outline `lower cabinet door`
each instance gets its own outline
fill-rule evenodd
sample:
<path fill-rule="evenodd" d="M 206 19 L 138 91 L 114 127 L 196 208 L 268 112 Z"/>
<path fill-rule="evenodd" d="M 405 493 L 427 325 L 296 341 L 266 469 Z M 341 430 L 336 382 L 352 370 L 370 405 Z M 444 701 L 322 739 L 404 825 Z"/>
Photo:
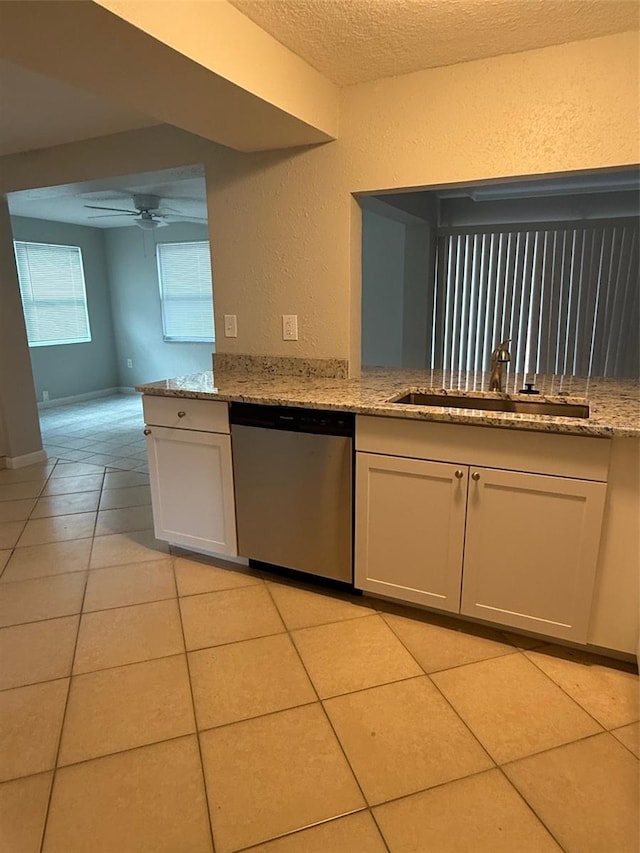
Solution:
<path fill-rule="evenodd" d="M 470 467 L 461 613 L 467 615 L 578 642 L 586 643 L 606 490 L 606 484 L 565 478 Z"/>
<path fill-rule="evenodd" d="M 147 441 L 155 532 L 157 538 L 176 544 L 214 553 L 237 556 L 236 533 L 230 435 L 150 426 Z"/>
<path fill-rule="evenodd" d="M 453 612 L 459 611 L 468 467 L 366 453 L 356 453 L 356 468 L 355 586 L 359 588 L 385 596 Z"/>

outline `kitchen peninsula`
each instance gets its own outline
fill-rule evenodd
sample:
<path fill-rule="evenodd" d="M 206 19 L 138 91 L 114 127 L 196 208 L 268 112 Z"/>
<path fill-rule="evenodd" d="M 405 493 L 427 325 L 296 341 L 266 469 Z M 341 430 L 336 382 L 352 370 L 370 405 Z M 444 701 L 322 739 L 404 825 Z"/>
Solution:
<path fill-rule="evenodd" d="M 489 374 L 446 374 L 439 371 L 365 369 L 359 377 L 348 379 L 324 378 L 314 364 L 292 376 L 266 370 L 224 369 L 138 386 L 144 395 L 154 506 L 170 501 L 171 485 L 154 474 L 154 453 L 160 429 L 165 447 L 177 439 L 216 445 L 215 467 L 221 490 L 209 499 L 220 524 L 208 544 L 177 537 L 156 521 L 156 535 L 188 548 L 237 556 L 228 404 L 243 403 L 348 412 L 356 414 L 355 463 L 355 586 L 368 593 L 603 650 L 623 657 L 636 654 L 638 641 L 638 459 L 640 444 L 640 395 L 637 381 L 536 376 L 534 396 L 519 393 L 526 377 L 509 376 L 503 393 L 488 392 Z M 531 400 L 578 407 L 589 405 L 588 418 L 460 408 L 468 400 L 471 407 L 476 400 Z M 428 390 L 442 395 L 442 406 L 409 405 L 395 401 L 407 392 Z M 168 467 L 196 485 L 198 463 L 174 457 Z M 192 487 L 198 514 L 198 485 Z M 457 407 L 445 405 L 454 393 Z"/>

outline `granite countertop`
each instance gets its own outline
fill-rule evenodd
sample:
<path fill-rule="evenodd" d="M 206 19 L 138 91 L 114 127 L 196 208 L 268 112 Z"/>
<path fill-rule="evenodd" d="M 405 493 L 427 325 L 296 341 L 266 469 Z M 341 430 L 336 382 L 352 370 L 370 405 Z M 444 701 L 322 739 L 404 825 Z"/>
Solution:
<path fill-rule="evenodd" d="M 640 385 L 638 381 L 551 375 L 535 377 L 535 386 L 541 394 L 533 396 L 518 394 L 526 378 L 521 374 L 507 375 L 505 393 L 489 392 L 489 375 L 485 373 L 454 373 L 432 370 L 366 368 L 357 379 L 332 379 L 303 376 L 271 375 L 236 370 L 199 373 L 141 385 L 135 390 L 151 395 L 341 410 L 362 414 L 568 434 L 610 437 L 614 435 L 640 437 Z M 506 413 L 446 407 L 446 395 L 455 395 L 589 404 L 589 418 Z M 443 397 L 443 406 L 424 406 L 400 405 L 390 402 L 405 391 L 439 391 Z"/>

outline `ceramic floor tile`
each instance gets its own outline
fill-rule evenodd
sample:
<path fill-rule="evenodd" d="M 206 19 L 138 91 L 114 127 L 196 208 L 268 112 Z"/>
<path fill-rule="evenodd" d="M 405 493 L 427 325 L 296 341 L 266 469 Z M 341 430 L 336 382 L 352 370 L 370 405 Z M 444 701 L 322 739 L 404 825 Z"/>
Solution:
<path fill-rule="evenodd" d="M 284 622 L 290 630 L 330 623 L 363 616 L 371 615 L 375 612 L 372 607 L 358 601 L 356 596 L 342 597 L 320 589 L 313 591 L 282 583 L 269 582 L 268 586 Z"/>
<path fill-rule="evenodd" d="M 197 651 L 189 653 L 190 669 L 198 727 L 204 729 L 261 715 L 316 701 L 317 697 L 288 635 L 281 634 Z"/>
<path fill-rule="evenodd" d="M 611 734 L 628 748 L 636 757 L 640 758 L 640 723 L 637 722 L 611 731 Z"/>
<path fill-rule="evenodd" d="M 14 521 L 0 522 L 0 548 L 5 549 L 12 549 L 16 544 L 27 522 L 22 520 L 18 521 Z"/>
<path fill-rule="evenodd" d="M 320 706 L 316 704 L 293 709 L 201 733 L 201 745 L 216 849 L 217 853 L 225 853 L 274 838 L 279 835 L 358 809 L 364 805 L 360 792 L 332 730 Z"/>
<path fill-rule="evenodd" d="M 105 567 L 149 560 L 156 560 L 164 554 L 168 554 L 168 545 L 155 538 L 153 531 L 149 530 L 101 536 L 95 539 L 91 557 L 90 568 L 105 568 Z"/>
<path fill-rule="evenodd" d="M 79 622 L 78 615 L 0 629 L 0 690 L 66 677 L 71 671 Z"/>
<path fill-rule="evenodd" d="M 169 600 L 82 614 L 73 670 L 74 674 L 93 671 L 183 653 L 184 647 L 178 608 L 175 600 Z"/>
<path fill-rule="evenodd" d="M 361 811 L 284 837 L 274 841 L 251 848 L 250 853 L 387 853 L 387 848 L 370 813 L 366 811 Z"/>
<path fill-rule="evenodd" d="M 7 853 L 39 853 L 47 810 L 53 773 L 48 772 L 0 784 L 0 844 Z"/>
<path fill-rule="evenodd" d="M 471 850 L 480 853 L 562 853 L 560 847 L 499 770 L 491 770 L 375 808 L 374 813 L 390 849 L 395 853 L 417 853 L 421 851 L 433 851 L 439 853 L 466 853 Z"/>
<path fill-rule="evenodd" d="M 609 734 L 605 733 L 506 765 L 503 771 L 568 853 L 602 853 L 609 850 L 618 853 L 636 853 L 639 848 L 639 808 L 640 800 L 639 781 L 640 777 L 638 760 Z"/>
<path fill-rule="evenodd" d="M 0 502 L 9 501 L 15 501 L 38 497 L 42 491 L 44 486 L 44 481 L 28 481 L 26 482 L 20 482 L 3 485 L 0 485 Z"/>
<path fill-rule="evenodd" d="M 83 539 L 76 541 L 65 541 L 17 548 L 13 553 L 1 577 L 0 582 L 16 581 L 45 576 L 70 572 L 85 571 L 88 567 L 92 544 L 92 539 Z"/>
<path fill-rule="evenodd" d="M 171 559 L 165 558 L 120 566 L 92 570 L 89 574 L 83 608 L 85 612 L 144 603 L 176 597 L 176 589 Z"/>
<path fill-rule="evenodd" d="M 59 765 L 65 765 L 195 732 L 195 726 L 188 671 L 185 654 L 76 676 L 72 680 L 60 748 Z"/>
<path fill-rule="evenodd" d="M 309 674 L 320 696 L 324 698 L 406 678 L 422 675 L 422 671 L 379 615 L 293 631 L 292 636 Z"/>
<path fill-rule="evenodd" d="M 581 738 L 602 730 L 593 719 L 523 655 L 517 654 L 480 662 L 433 674 L 433 680 L 495 760 L 500 764 Z"/>
<path fill-rule="evenodd" d="M 30 518 L 35 519 L 80 513 L 93 512 L 97 511 L 100 491 L 89 491 L 69 494 L 40 497 Z"/>
<path fill-rule="evenodd" d="M 112 853 L 119 851 L 154 853 L 205 853 L 212 850 L 209 824 L 197 743 L 194 735 L 58 769 L 56 774 L 43 850 L 48 853 Z"/>
<path fill-rule="evenodd" d="M 32 465 L 14 469 L 4 469 L 0 470 L 0 485 L 8 485 L 17 483 L 32 482 L 45 482 L 54 466 L 48 462 L 43 464 Z"/>
<path fill-rule="evenodd" d="M 103 478 L 102 474 L 90 475 L 52 479 L 49 480 L 42 492 L 43 496 L 49 496 L 92 491 L 98 491 L 102 488 Z"/>
<path fill-rule="evenodd" d="M 2 573 L 8 561 L 11 556 L 12 552 L 11 550 L 0 550 L 0 574 Z"/>
<path fill-rule="evenodd" d="M 0 754 L 2 758 L 0 765 L 0 782 L 49 770 L 54 767 L 59 738 L 67 695 L 68 679 L 62 679 L 0 692 Z"/>
<path fill-rule="evenodd" d="M 104 467 L 90 464 L 83 462 L 59 462 L 54 468 L 50 476 L 52 480 L 63 478 L 86 476 L 100 476 L 104 474 Z"/>
<path fill-rule="evenodd" d="M 0 502 L 0 522 L 5 522 L 25 520 L 29 518 L 36 504 L 36 499 L 24 499 L 26 500 L 6 501 Z"/>
<path fill-rule="evenodd" d="M 285 628 L 273 603 L 264 585 L 227 590 L 182 598 L 180 602 L 186 645 L 188 650 L 208 647 L 284 632 Z"/>
<path fill-rule="evenodd" d="M 18 542 L 18 547 L 30 546 L 68 540 L 77 540 L 93 536 L 96 520 L 96 512 L 81 513 L 29 520 L 26 524 Z"/>
<path fill-rule="evenodd" d="M 262 585 L 262 580 L 258 575 L 241 566 L 236 566 L 223 560 L 212 558 L 199 557 L 195 555 L 191 557 L 174 557 L 174 564 L 178 591 L 181 596 L 185 596 L 246 586 Z"/>
<path fill-rule="evenodd" d="M 111 489 L 104 489 L 100 501 L 100 510 L 115 509 L 136 506 L 150 505 L 151 501 L 150 487 L 145 485 Z"/>
<path fill-rule="evenodd" d="M 370 804 L 376 804 L 493 767 L 493 762 L 427 677 L 423 676 L 326 700 L 324 705 L 356 776 Z"/>
<path fill-rule="evenodd" d="M 464 626 L 451 624 L 438 624 L 437 616 L 433 622 L 422 621 L 418 618 L 412 618 L 391 614 L 383 614 L 383 618 L 404 644 L 426 672 L 432 672 L 502 655 L 517 653 L 513 646 L 501 641 L 499 634 L 490 630 L 474 633 L 464 630 Z"/>
<path fill-rule="evenodd" d="M 104 489 L 118 489 L 133 486 L 149 486 L 149 477 L 143 474 L 130 471 L 120 472 L 107 473 L 105 476 Z"/>
<path fill-rule="evenodd" d="M 638 675 L 616 669 L 579 652 L 555 647 L 544 647 L 538 651 L 527 652 L 527 657 L 542 670 L 566 692 L 606 728 L 616 728 L 637 721 L 640 717 L 640 683 Z"/>
<path fill-rule="evenodd" d="M 151 529 L 153 528 L 153 518 L 151 505 L 105 510 L 99 512 L 95 536 L 101 536 L 110 534 Z"/>
<path fill-rule="evenodd" d="M 81 611 L 86 574 L 79 572 L 9 583 L 0 584 L 0 627 L 15 625 L 79 613 Z"/>

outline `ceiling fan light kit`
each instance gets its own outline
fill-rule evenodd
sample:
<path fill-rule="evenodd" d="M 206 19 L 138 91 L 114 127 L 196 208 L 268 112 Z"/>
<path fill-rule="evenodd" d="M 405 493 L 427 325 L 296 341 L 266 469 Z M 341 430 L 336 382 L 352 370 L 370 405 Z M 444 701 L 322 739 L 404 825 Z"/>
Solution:
<path fill-rule="evenodd" d="M 134 194 L 132 200 L 135 210 L 95 205 L 85 205 L 85 208 L 110 212 L 88 218 L 109 218 L 121 216 L 133 217 L 131 223 L 144 230 L 152 230 L 156 228 L 166 226 L 172 222 L 189 222 L 203 224 L 207 224 L 207 219 L 180 213 L 170 208 L 164 209 L 160 207 L 161 200 L 159 196 L 147 194 Z"/>

